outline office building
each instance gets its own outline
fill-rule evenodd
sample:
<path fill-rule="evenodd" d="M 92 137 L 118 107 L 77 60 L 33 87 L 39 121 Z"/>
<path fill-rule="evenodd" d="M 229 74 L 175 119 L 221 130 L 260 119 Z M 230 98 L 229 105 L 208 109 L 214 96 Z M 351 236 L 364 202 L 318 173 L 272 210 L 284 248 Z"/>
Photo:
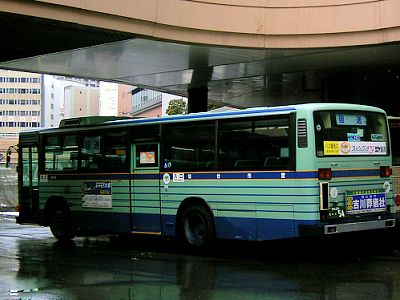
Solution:
<path fill-rule="evenodd" d="M 29 129 L 42 127 L 41 111 L 42 109 L 42 86 L 43 76 L 39 74 L 4 70 L 0 70 L 0 152 L 4 158 L 7 148 L 17 144 L 19 131 Z M 3 158 L 0 162 L 4 162 Z"/>

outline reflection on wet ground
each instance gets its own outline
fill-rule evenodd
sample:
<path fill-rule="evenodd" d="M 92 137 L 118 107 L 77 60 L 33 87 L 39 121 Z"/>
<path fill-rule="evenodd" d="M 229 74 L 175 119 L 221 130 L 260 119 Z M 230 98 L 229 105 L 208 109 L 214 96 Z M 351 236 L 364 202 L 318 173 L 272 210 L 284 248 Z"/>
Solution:
<path fill-rule="evenodd" d="M 397 233 L 364 233 L 358 236 L 350 236 L 260 243 L 218 242 L 214 250 L 206 255 L 190 255 L 181 253 L 174 241 L 144 238 L 127 239 L 105 237 L 77 238 L 69 243 L 59 243 L 52 236 L 47 228 L 17 225 L 13 219 L 0 217 L 0 299 L 364 299 L 400 299 L 400 246 Z"/>

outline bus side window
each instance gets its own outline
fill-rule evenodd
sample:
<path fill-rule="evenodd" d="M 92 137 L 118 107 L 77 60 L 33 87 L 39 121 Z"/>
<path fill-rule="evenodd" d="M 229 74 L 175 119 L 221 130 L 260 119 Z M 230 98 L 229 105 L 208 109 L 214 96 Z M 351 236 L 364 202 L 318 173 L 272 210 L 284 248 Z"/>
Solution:
<path fill-rule="evenodd" d="M 221 169 L 241 169 L 246 170 L 275 169 L 285 169 L 289 168 L 289 129 L 289 120 L 286 118 L 271 118 L 268 119 L 221 121 L 219 127 L 219 160 Z"/>
<path fill-rule="evenodd" d="M 50 136 L 45 139 L 45 171 L 70 171 L 77 170 L 78 162 L 77 158 L 78 156 L 78 148 L 77 135 L 71 134 L 72 135 L 56 136 Z"/>
<path fill-rule="evenodd" d="M 187 124 L 176 124 L 166 125 L 165 152 L 163 167 L 172 170 L 213 170 L 215 167 L 215 122 L 194 122 Z"/>
<path fill-rule="evenodd" d="M 102 162 L 101 148 L 102 142 L 102 136 L 99 134 L 95 135 L 90 135 L 82 137 L 81 154 L 81 169 L 85 171 L 98 171 Z"/>
<path fill-rule="evenodd" d="M 110 131 L 105 133 L 104 152 L 104 171 L 109 172 L 117 172 L 128 171 L 127 162 L 127 130 L 116 130 L 114 131 Z"/>
<path fill-rule="evenodd" d="M 49 136 L 44 139 L 45 146 L 45 163 L 44 161 L 45 167 L 45 171 L 53 171 L 57 170 L 57 159 L 56 161 L 57 154 L 61 153 L 61 137 L 59 136 Z"/>

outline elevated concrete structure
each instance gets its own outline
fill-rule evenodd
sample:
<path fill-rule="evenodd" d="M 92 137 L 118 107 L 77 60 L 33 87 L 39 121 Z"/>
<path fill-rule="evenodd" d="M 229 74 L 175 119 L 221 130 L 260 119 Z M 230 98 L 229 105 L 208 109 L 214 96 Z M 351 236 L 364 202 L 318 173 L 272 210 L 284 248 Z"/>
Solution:
<path fill-rule="evenodd" d="M 195 93 L 194 101 L 202 101 L 208 91 L 208 99 L 240 106 L 270 105 L 310 101 L 362 102 L 381 106 L 395 115 L 399 113 L 394 105 L 390 104 L 400 92 L 400 1 L 396 0 L 153 0 L 96 0 L 52 0 L 20 1 L 2 0 L 0 4 L 0 31 L 4 47 L 0 50 L 0 67 L 46 73 L 80 76 L 137 85 L 185 96 L 201 90 L 200 97 Z M 192 107 L 205 107 L 197 104 Z"/>

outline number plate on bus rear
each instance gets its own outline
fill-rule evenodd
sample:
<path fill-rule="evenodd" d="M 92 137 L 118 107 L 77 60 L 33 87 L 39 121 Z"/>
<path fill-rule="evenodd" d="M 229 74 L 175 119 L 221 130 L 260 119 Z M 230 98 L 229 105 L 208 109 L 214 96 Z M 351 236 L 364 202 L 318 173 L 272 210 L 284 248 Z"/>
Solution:
<path fill-rule="evenodd" d="M 386 210 L 386 195 L 384 189 L 372 189 L 370 190 L 346 191 L 346 214 L 353 214 L 370 213 L 384 211 Z"/>

